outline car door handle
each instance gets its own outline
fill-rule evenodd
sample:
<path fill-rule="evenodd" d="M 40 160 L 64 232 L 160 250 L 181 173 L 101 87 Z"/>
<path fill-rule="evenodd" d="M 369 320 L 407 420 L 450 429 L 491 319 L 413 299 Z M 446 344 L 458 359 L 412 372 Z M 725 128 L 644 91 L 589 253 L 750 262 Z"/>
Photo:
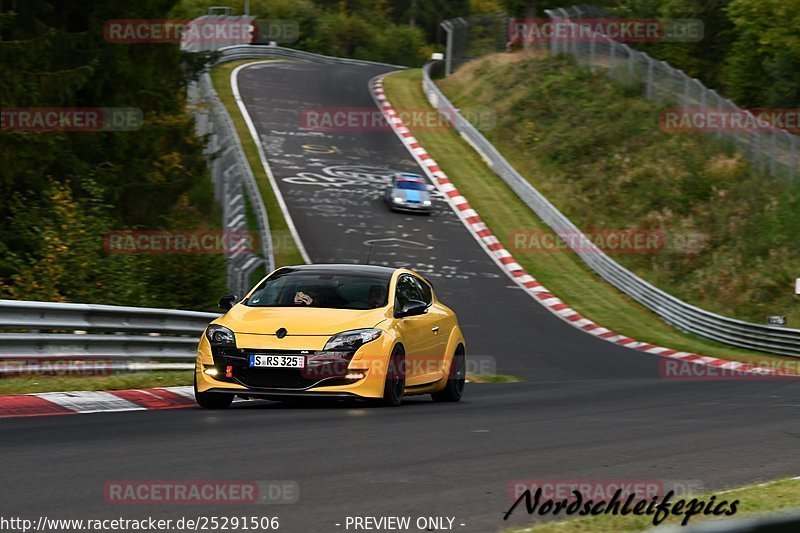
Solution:
<path fill-rule="evenodd" d="M 440 329 L 439 326 L 436 326 L 431 328 L 432 332 L 437 333 L 438 333 L 439 329 Z"/>

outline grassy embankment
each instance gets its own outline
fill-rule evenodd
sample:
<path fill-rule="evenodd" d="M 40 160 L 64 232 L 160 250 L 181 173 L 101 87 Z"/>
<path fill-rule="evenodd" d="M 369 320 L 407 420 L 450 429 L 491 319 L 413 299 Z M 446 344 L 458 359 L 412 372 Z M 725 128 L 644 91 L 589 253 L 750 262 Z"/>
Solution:
<path fill-rule="evenodd" d="M 568 60 L 516 55 L 500 55 L 469 64 L 441 85 L 460 110 L 473 110 L 472 116 L 487 116 L 479 111 L 494 110 L 495 125 L 480 124 L 486 135 L 521 173 L 582 228 L 641 228 L 661 230 L 667 236 L 701 228 L 710 233 L 711 249 L 689 253 L 667 247 L 658 254 L 615 256 L 640 275 L 695 303 L 713 301 L 704 307 L 731 315 L 733 304 L 723 309 L 719 289 L 707 289 L 691 298 L 685 293 L 701 279 L 711 284 L 713 279 L 730 279 L 730 272 L 717 272 L 716 277 L 706 264 L 738 260 L 733 250 L 755 247 L 760 239 L 746 235 L 738 246 L 727 218 L 737 216 L 739 228 L 753 226 L 751 209 L 766 208 L 758 201 L 775 194 L 775 214 L 767 219 L 781 228 L 796 197 L 780 184 L 753 183 L 748 167 L 734 154 L 728 154 L 703 136 L 667 134 L 658 128 L 659 107 L 604 77 L 575 67 Z M 514 248 L 514 233 L 521 231 L 549 232 L 548 228 L 484 163 L 478 154 L 452 129 L 411 129 L 497 236 L 527 270 L 564 301 L 597 323 L 636 339 L 676 349 L 737 360 L 754 361 L 777 358 L 726 346 L 680 332 L 596 276 L 576 255 Z M 385 91 L 398 112 L 429 107 L 421 89 L 419 69 L 390 74 L 385 81 Z M 784 299 L 775 309 L 800 319 Z M 800 251 L 779 247 L 779 256 L 791 257 Z M 756 201 L 744 202 L 748 190 Z M 761 310 L 766 305 L 762 299 L 754 298 Z"/>
<path fill-rule="evenodd" d="M 246 157 L 258 184 L 269 218 L 270 231 L 274 248 L 275 266 L 280 266 L 296 264 L 302 264 L 303 260 L 290 232 L 266 173 L 260 161 L 257 148 L 234 99 L 230 83 L 230 74 L 237 66 L 254 61 L 246 60 L 225 63 L 214 68 L 211 73 L 212 79 L 215 89 L 229 112 L 245 152 Z"/>

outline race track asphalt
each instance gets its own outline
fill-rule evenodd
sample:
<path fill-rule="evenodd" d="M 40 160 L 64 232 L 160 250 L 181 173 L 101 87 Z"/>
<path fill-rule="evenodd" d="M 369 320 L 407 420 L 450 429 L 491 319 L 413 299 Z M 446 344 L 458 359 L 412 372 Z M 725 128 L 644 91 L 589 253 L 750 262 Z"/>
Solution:
<path fill-rule="evenodd" d="M 688 381 L 662 378 L 658 358 L 605 342 L 566 325 L 521 291 L 493 263 L 440 198 L 431 217 L 390 213 L 380 199 L 386 170 L 420 171 L 393 133 L 384 128 L 368 131 L 311 131 L 304 127 L 303 111 L 374 108 L 366 83 L 384 68 L 271 61 L 246 67 L 239 74 L 240 91 L 268 154 L 270 165 L 307 251 L 314 262 L 365 262 L 372 240 L 371 263 L 412 266 L 431 280 L 441 299 L 458 313 L 471 353 L 496 362 L 496 372 L 524 377 L 523 383 L 469 385 L 460 404 L 435 404 L 426 398 L 413 398 L 397 409 L 372 408 L 353 402 L 289 408 L 272 402 L 243 402 L 224 412 L 185 409 L 0 420 L 2 463 L 0 516 L 98 518 L 102 517 L 279 516 L 282 531 L 345 531 L 346 516 L 454 516 L 455 531 L 485 532 L 532 522 L 520 509 L 506 523 L 501 518 L 511 503 L 510 486 L 518 480 L 662 480 L 715 490 L 741 484 L 800 474 L 798 413 L 800 398 L 796 381 Z M 295 481 L 301 494 L 297 503 L 280 505 L 122 505 L 106 503 L 103 490 L 110 480 L 151 480 L 222 479 Z"/>

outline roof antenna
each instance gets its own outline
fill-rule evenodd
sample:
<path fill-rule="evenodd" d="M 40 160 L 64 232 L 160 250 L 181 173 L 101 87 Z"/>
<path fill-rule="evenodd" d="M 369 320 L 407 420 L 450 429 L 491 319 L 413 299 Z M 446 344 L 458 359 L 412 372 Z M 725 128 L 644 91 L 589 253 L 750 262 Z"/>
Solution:
<path fill-rule="evenodd" d="M 366 263 L 366 265 L 369 265 L 370 263 L 371 252 L 372 248 L 373 242 L 371 239 L 368 244 L 369 245 L 367 258 Z"/>

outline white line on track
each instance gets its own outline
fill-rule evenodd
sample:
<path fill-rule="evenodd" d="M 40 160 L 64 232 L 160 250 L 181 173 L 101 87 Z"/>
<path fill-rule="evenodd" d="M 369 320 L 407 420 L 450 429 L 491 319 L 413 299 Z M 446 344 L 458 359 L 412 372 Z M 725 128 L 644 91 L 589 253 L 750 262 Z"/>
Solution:
<path fill-rule="evenodd" d="M 234 99 L 235 100 L 245 122 L 252 139 L 256 146 L 261 163 L 267 175 L 274 193 L 277 201 L 282 211 L 289 230 L 305 263 L 311 263 L 310 258 L 300 237 L 267 159 L 265 151 L 262 145 L 254 123 L 241 96 L 238 85 L 238 75 L 241 70 L 248 67 L 270 63 L 276 63 L 275 59 L 265 61 L 251 62 L 238 66 L 231 72 L 230 83 Z"/>

